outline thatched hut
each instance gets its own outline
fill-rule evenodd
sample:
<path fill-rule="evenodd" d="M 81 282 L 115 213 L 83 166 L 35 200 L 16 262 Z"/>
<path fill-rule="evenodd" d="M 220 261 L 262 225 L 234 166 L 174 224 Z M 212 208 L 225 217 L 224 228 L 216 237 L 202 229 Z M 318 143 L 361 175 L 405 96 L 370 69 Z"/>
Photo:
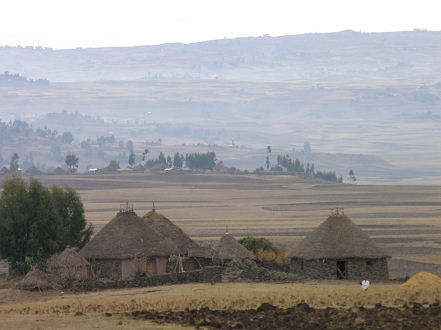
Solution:
<path fill-rule="evenodd" d="M 12 174 L 12 172 L 7 167 L 3 166 L 0 170 L 0 176 L 8 176 Z"/>
<path fill-rule="evenodd" d="M 89 278 L 89 269 L 90 263 L 82 256 L 73 249 L 67 246 L 65 250 L 51 257 L 48 261 L 49 266 L 51 273 L 61 278 L 69 279 L 82 280 Z"/>
<path fill-rule="evenodd" d="M 175 246 L 171 240 L 165 237 L 137 215 L 131 210 L 121 211 L 92 238 L 80 252 L 91 264 L 92 274 L 95 277 L 115 279 L 126 279 L 132 276 L 138 272 L 153 275 L 165 273 L 168 259 L 168 257 L 176 252 Z"/>
<path fill-rule="evenodd" d="M 183 263 L 183 269 L 187 271 L 197 269 L 207 265 L 211 265 L 214 253 L 214 251 L 207 247 L 202 247 L 189 237 L 183 230 L 162 214 L 158 212 L 154 208 L 144 216 L 143 220 L 157 232 L 171 240 L 175 246 L 175 253 L 182 258 L 178 260 Z M 176 261 L 171 261 L 167 268 L 171 272 L 176 269 Z"/>
<path fill-rule="evenodd" d="M 53 288 L 51 284 L 50 276 L 36 267 L 33 267 L 26 275 L 22 280 L 17 283 L 16 287 L 20 289 L 27 290 L 47 290 Z"/>
<path fill-rule="evenodd" d="M 291 255 L 291 259 L 290 272 L 303 275 L 305 278 L 316 279 L 344 279 L 359 280 L 363 279 L 378 280 L 383 280 L 388 279 L 388 269 L 387 258 L 391 257 L 385 250 L 376 244 L 373 240 L 345 215 L 337 212 L 329 217 L 296 246 Z"/>
<path fill-rule="evenodd" d="M 219 241 L 215 249 L 217 259 L 218 258 L 225 262 L 233 260 L 246 259 L 252 259 L 252 260 L 256 259 L 256 256 L 242 245 L 230 234 L 226 233 Z"/>
<path fill-rule="evenodd" d="M 32 175 L 30 176 L 36 175 L 40 175 L 41 173 L 41 172 L 38 168 L 33 165 L 27 169 L 24 173 L 26 175 Z"/>

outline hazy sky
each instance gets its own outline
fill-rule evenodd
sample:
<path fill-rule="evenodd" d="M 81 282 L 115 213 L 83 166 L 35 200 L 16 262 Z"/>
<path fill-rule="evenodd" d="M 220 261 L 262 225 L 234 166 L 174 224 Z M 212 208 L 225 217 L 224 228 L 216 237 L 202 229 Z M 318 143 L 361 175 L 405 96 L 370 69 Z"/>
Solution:
<path fill-rule="evenodd" d="M 286 1 L 270 0 L 266 1 L 250 0 L 156 0 L 152 1 L 126 0 L 120 1 L 108 0 L 0 0 L 0 45 L 28 45 L 61 48 L 146 45 L 170 42 L 182 42 L 187 43 L 215 39 L 251 36 L 260 36 L 266 34 L 273 36 L 314 32 L 331 32 L 349 29 L 366 32 L 376 32 L 420 29 L 441 30 L 441 1 L 425 0 L 412 1 L 378 0 L 296 0 Z"/>

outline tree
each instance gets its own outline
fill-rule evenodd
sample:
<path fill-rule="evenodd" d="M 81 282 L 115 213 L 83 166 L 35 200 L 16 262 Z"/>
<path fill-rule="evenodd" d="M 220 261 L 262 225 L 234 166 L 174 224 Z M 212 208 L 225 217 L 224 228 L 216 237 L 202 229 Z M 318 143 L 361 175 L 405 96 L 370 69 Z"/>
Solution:
<path fill-rule="evenodd" d="M 134 150 L 134 146 L 132 141 L 130 140 L 129 140 L 126 145 L 126 148 L 131 152 L 135 151 Z"/>
<path fill-rule="evenodd" d="M 349 179 L 354 182 L 357 180 L 354 173 L 353 169 L 350 169 L 349 174 Z"/>
<path fill-rule="evenodd" d="M 169 167 L 170 169 L 173 165 L 173 163 L 170 155 L 168 155 L 166 160 L 167 162 L 168 169 Z"/>
<path fill-rule="evenodd" d="M 184 156 L 179 154 L 179 152 L 178 152 L 174 154 L 173 160 L 173 164 L 174 168 L 182 168 L 184 160 Z"/>
<path fill-rule="evenodd" d="M 162 151 L 161 151 L 158 158 L 159 163 L 164 164 L 162 165 L 166 166 L 167 162 L 165 157 Z"/>
<path fill-rule="evenodd" d="M 10 171 L 14 173 L 17 173 L 19 168 L 19 162 L 18 164 L 19 157 L 17 153 L 14 153 L 11 158 L 10 165 Z"/>
<path fill-rule="evenodd" d="M 73 167 L 78 168 L 79 160 L 79 158 L 74 154 L 67 154 L 66 157 L 65 162 L 68 167 L 72 169 Z"/>
<path fill-rule="evenodd" d="M 61 137 L 61 142 L 66 144 L 70 144 L 72 143 L 74 139 L 73 140 L 73 136 L 71 132 L 64 132 Z"/>
<path fill-rule="evenodd" d="M 109 169 L 113 171 L 117 171 L 120 167 L 120 166 L 119 162 L 115 160 L 111 160 L 108 166 Z"/>
<path fill-rule="evenodd" d="M 145 161 L 148 153 L 149 153 L 149 150 L 147 149 L 145 149 L 142 155 L 143 155 L 142 160 Z"/>
<path fill-rule="evenodd" d="M 53 254 L 64 249 L 68 244 L 73 246 L 82 247 L 90 238 L 94 228 L 86 223 L 83 206 L 78 194 L 70 188 L 64 190 L 55 186 L 50 190 L 42 186 L 40 182 L 32 178 L 28 184 L 19 177 L 14 177 L 6 182 L 0 199 L 0 257 L 9 261 L 11 273 L 26 273 L 32 264 L 37 264 L 41 267 L 45 264 L 48 257 Z"/>
<path fill-rule="evenodd" d="M 266 167 L 268 171 L 270 167 L 270 158 L 271 150 L 271 146 L 267 146 L 267 150 L 266 163 Z"/>
<path fill-rule="evenodd" d="M 51 190 L 52 196 L 54 200 L 55 206 L 61 218 L 61 227 L 63 236 L 59 238 L 62 240 L 64 246 L 68 245 L 77 247 L 80 249 L 89 241 L 93 233 L 93 228 L 91 224 L 87 225 L 87 221 L 84 214 L 84 208 L 80 198 L 76 191 L 69 187 L 64 190 L 54 185 Z"/>
<path fill-rule="evenodd" d="M 136 158 L 134 153 L 132 152 L 134 151 L 132 151 L 129 156 L 128 162 L 131 167 L 133 167 L 134 166 L 136 162 Z"/>
<path fill-rule="evenodd" d="M 311 153 L 311 146 L 309 141 L 305 141 L 304 144 L 304 152 L 307 153 Z"/>

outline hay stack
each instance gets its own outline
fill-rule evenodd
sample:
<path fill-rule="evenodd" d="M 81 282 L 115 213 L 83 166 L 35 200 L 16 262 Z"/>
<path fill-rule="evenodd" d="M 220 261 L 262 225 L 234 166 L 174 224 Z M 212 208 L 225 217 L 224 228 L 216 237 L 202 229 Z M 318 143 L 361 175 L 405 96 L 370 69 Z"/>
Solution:
<path fill-rule="evenodd" d="M 410 288 L 422 287 L 427 288 L 441 287 L 441 278 L 431 273 L 427 272 L 421 272 L 414 275 L 407 281 L 401 285 L 401 287 Z"/>
<path fill-rule="evenodd" d="M 21 281 L 17 283 L 16 287 L 23 290 L 48 290 L 52 288 L 51 281 L 49 275 L 41 270 L 34 266 L 26 275 Z"/>
<path fill-rule="evenodd" d="M 223 260 L 227 260 L 250 259 L 256 259 L 256 256 L 242 245 L 230 234 L 226 233 L 220 240 L 215 250 L 216 252 L 216 257 Z"/>
<path fill-rule="evenodd" d="M 65 250 L 60 253 L 53 256 L 48 260 L 48 262 L 51 272 L 58 276 L 62 278 L 73 279 L 87 279 L 89 274 L 89 262 L 72 248 L 71 249 L 68 245 Z"/>

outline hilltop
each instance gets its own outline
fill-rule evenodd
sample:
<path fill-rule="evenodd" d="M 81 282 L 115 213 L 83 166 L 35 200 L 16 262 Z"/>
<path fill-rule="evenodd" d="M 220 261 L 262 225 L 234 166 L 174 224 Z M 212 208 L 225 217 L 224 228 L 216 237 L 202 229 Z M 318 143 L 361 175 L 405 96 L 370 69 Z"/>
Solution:
<path fill-rule="evenodd" d="M 136 80 L 180 79 L 265 80 L 308 79 L 341 80 L 350 79 L 355 76 L 366 79 L 379 78 L 422 78 L 426 79 L 438 78 L 441 68 L 439 59 L 441 52 L 441 31 L 415 31 L 379 33 L 363 33 L 351 31 L 344 31 L 333 33 L 292 35 L 277 37 L 270 36 L 215 40 L 189 44 L 174 43 L 151 46 L 98 48 L 83 48 L 60 50 L 38 47 L 0 47 L 0 72 L 6 71 L 17 72 L 31 78 L 46 78 L 52 81 Z"/>

